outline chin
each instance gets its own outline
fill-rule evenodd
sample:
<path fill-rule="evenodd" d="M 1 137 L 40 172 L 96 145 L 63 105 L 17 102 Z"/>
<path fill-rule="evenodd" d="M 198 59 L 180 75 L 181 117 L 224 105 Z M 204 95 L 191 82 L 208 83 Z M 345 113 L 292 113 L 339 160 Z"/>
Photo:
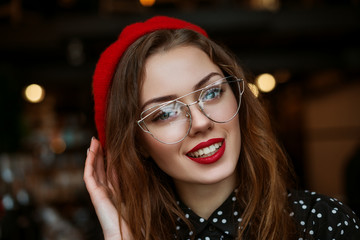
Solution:
<path fill-rule="evenodd" d="M 207 172 L 203 174 L 199 174 L 197 180 L 200 184 L 204 184 L 209 185 L 221 183 L 221 182 L 231 180 L 231 179 L 236 177 L 236 174 L 235 169 L 237 168 L 230 168 L 228 169 L 212 169 L 212 171 L 207 171 Z"/>

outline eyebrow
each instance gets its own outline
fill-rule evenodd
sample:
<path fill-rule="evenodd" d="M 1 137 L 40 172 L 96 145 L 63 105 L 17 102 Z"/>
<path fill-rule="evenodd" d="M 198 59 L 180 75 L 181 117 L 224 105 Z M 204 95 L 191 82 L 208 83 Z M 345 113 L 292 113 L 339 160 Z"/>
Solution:
<path fill-rule="evenodd" d="M 148 105 L 153 103 L 157 103 L 169 101 L 177 98 L 179 96 L 175 95 L 165 95 L 167 96 L 163 96 L 155 98 L 149 100 L 144 103 L 141 109 L 143 110 Z M 212 77 L 217 75 L 221 77 L 223 77 L 220 73 L 216 72 L 211 72 L 200 80 L 193 88 L 194 91 L 198 89 L 207 83 Z"/>

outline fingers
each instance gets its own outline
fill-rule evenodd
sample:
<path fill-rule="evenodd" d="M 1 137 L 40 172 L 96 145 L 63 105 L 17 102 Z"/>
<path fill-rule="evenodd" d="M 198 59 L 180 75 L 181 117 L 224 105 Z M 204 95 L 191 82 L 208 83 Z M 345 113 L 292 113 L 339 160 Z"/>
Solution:
<path fill-rule="evenodd" d="M 85 166 L 85 172 L 84 176 L 89 176 L 88 174 L 93 175 L 91 176 L 95 178 L 95 180 L 102 184 L 106 184 L 106 176 L 104 166 L 104 158 L 102 148 L 100 143 L 97 139 L 93 137 L 91 141 L 91 143 L 87 153 L 87 158 Z M 88 170 L 86 167 L 89 167 Z"/>
<path fill-rule="evenodd" d="M 87 152 L 87 156 L 85 164 L 84 173 L 84 180 L 88 191 L 92 200 L 97 200 L 103 198 L 107 198 L 106 176 L 105 174 L 103 153 L 101 147 L 100 142 L 94 138 L 92 138 L 90 146 Z"/>
<path fill-rule="evenodd" d="M 85 160 L 84 176 L 84 180 L 86 184 L 92 183 L 94 182 L 96 177 L 95 174 L 94 164 L 95 158 L 95 152 L 89 148 L 88 147 L 86 161 Z"/>

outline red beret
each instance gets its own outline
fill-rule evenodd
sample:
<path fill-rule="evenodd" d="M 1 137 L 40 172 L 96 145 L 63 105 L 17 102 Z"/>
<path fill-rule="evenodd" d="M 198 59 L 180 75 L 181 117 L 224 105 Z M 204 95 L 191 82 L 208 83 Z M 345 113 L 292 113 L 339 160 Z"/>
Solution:
<path fill-rule="evenodd" d="M 179 19 L 162 16 L 158 16 L 149 19 L 144 22 L 136 23 L 129 25 L 123 29 L 117 40 L 108 47 L 101 55 L 96 67 L 93 77 L 93 90 L 94 100 L 95 122 L 98 134 L 98 137 L 103 147 L 105 147 L 105 121 L 107 102 L 107 98 L 109 87 L 115 73 L 117 65 L 126 49 L 135 41 L 142 36 L 157 30 L 168 29 L 189 29 L 197 32 L 207 37 L 207 32 L 198 26 Z"/>

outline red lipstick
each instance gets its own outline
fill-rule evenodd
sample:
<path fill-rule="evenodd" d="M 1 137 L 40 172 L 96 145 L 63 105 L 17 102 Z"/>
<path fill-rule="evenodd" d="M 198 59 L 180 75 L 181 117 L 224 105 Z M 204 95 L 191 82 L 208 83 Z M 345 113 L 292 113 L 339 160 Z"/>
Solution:
<path fill-rule="evenodd" d="M 193 161 L 194 161 L 201 164 L 210 164 L 215 162 L 219 160 L 223 155 L 225 151 L 225 139 L 223 138 L 214 138 L 204 142 L 203 142 L 197 145 L 187 153 L 187 157 Z M 222 142 L 222 146 L 212 155 L 207 157 L 190 157 L 188 154 L 196 151 L 203 148 L 208 147 L 216 143 L 220 143 L 218 142 Z"/>

